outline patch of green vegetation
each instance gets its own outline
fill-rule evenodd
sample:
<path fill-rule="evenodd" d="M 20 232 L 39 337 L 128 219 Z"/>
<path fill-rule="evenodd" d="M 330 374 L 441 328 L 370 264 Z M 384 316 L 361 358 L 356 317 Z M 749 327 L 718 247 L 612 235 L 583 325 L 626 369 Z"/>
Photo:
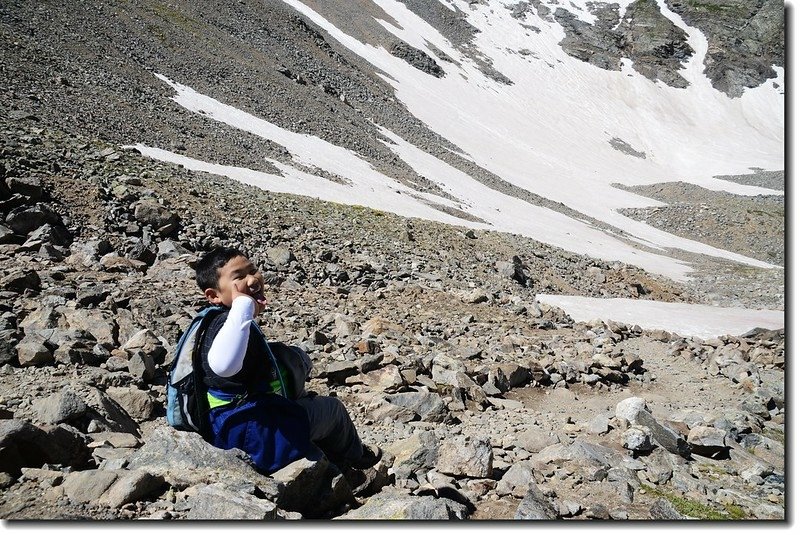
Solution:
<path fill-rule="evenodd" d="M 702 463 L 697 468 L 700 472 L 704 472 L 711 478 L 717 480 L 724 476 L 728 475 L 728 472 L 722 467 L 715 465 Z"/>
<path fill-rule="evenodd" d="M 676 509 L 680 513 L 685 516 L 702 520 L 741 520 L 747 517 L 743 509 L 739 506 L 731 504 L 722 506 L 724 510 L 721 511 L 705 504 L 679 496 L 661 489 L 646 485 L 642 485 L 642 487 L 648 495 L 664 498 L 670 502 Z"/>
<path fill-rule="evenodd" d="M 204 28 L 200 22 L 192 18 L 168 5 L 156 2 L 153 6 L 153 11 L 165 21 L 190 33 L 196 34 L 202 32 Z"/>
<path fill-rule="evenodd" d="M 726 504 L 724 506 L 730 517 L 732 519 L 738 520 L 748 518 L 743 508 L 737 505 L 733 504 Z"/>

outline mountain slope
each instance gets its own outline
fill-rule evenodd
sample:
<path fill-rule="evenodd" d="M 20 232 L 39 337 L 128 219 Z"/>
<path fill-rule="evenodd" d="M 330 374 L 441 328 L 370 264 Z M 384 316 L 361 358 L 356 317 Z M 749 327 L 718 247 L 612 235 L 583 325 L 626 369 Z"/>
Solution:
<path fill-rule="evenodd" d="M 84 3 L 77 7 L 21 2 L 2 7 L 4 63 L 10 75 L 6 108 L 41 115 L 71 129 L 81 128 L 122 144 L 137 144 L 146 153 L 229 176 L 245 176 L 265 187 L 464 225 L 523 234 L 578 253 L 627 262 L 676 279 L 686 279 L 698 259 L 675 260 L 673 248 L 765 268 L 770 264 L 665 232 L 622 215 L 619 210 L 661 205 L 657 202 L 616 187 L 682 181 L 742 195 L 778 193 L 713 177 L 749 173 L 751 168 L 783 169 L 783 60 L 773 43 L 783 30 L 773 2 L 734 12 L 764 30 L 749 39 L 766 39 L 775 68 L 760 71 L 765 82 L 732 97 L 715 88 L 706 65 L 725 36 L 693 1 L 678 6 L 650 0 L 607 5 L 595 2 L 377 2 L 202 2 Z M 729 80 L 753 79 L 733 64 Z M 694 20 L 710 37 L 686 23 Z"/>

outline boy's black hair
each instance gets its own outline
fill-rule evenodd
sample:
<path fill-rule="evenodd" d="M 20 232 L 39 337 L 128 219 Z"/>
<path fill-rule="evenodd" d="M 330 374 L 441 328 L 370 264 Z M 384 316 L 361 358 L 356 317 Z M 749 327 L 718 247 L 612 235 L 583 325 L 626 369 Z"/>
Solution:
<path fill-rule="evenodd" d="M 219 275 L 218 270 L 232 259 L 241 256 L 245 256 L 242 252 L 235 248 L 229 247 L 218 247 L 205 254 L 198 262 L 195 268 L 197 285 L 204 291 L 209 288 L 218 289 Z"/>

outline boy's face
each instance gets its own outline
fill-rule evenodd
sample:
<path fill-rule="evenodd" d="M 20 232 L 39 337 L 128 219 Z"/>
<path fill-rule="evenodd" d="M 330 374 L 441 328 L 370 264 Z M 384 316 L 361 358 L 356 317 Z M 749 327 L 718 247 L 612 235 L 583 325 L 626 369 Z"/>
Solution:
<path fill-rule="evenodd" d="M 243 256 L 237 256 L 228 261 L 225 265 L 218 269 L 218 287 L 206 289 L 204 293 L 207 299 L 213 304 L 229 307 L 235 298 L 241 295 L 245 295 L 255 300 L 256 304 L 256 314 L 260 314 L 266 308 L 266 300 L 264 292 L 264 280 L 262 275 L 250 260 Z"/>

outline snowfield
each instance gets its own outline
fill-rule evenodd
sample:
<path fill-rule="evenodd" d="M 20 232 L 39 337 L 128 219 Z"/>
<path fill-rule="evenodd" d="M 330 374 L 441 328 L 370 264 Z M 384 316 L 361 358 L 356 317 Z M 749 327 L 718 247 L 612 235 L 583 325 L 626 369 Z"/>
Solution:
<path fill-rule="evenodd" d="M 722 335 L 740 336 L 753 328 L 779 329 L 784 327 L 784 311 L 756 310 L 741 308 L 727 308 L 703 305 L 617 298 L 606 299 L 575 296 L 541 294 L 536 296 L 539 302 L 561 308 L 576 321 L 587 322 L 598 319 L 614 321 L 630 325 L 638 325 L 644 329 L 661 329 L 684 336 L 695 336 L 703 339 L 707 339 Z"/>
<path fill-rule="evenodd" d="M 777 77 L 733 100 L 712 87 L 702 70 L 708 42 L 700 31 L 689 26 L 659 0 L 660 11 L 688 34 L 694 52 L 681 73 L 691 84 L 682 90 L 643 78 L 624 60 L 621 71 L 606 71 L 568 56 L 558 43 L 565 35 L 560 25 L 527 13 L 525 20 L 514 19 L 507 7 L 518 0 L 472 4 L 461 0 L 440 0 L 445 6 L 462 11 L 478 30 L 473 45 L 514 85 L 505 85 L 487 77 L 476 63 L 402 3 L 394 0 L 373 0 L 386 14 L 385 20 L 376 19 L 387 31 L 435 58 L 434 47 L 454 59 L 454 63 L 438 62 L 447 74 L 440 79 L 426 74 L 381 48 L 358 41 L 299 0 L 283 0 L 348 49 L 371 64 L 413 115 L 460 149 L 465 157 L 511 184 L 557 202 L 620 230 L 616 235 L 585 222 L 495 191 L 378 124 L 382 134 L 393 141 L 388 147 L 421 175 L 439 184 L 457 202 L 413 190 L 380 173 L 353 152 L 313 136 L 291 132 L 159 75 L 176 93 L 173 99 L 186 109 L 284 145 L 300 168 L 272 161 L 283 176 L 201 161 L 153 147 L 135 145 L 144 155 L 225 176 L 272 191 L 299 194 L 453 224 L 521 234 L 570 251 L 612 261 L 620 261 L 681 281 L 691 274 L 691 267 L 669 255 L 672 248 L 737 261 L 754 267 L 775 268 L 770 264 L 664 232 L 619 214 L 618 209 L 656 206 L 662 203 L 616 188 L 612 184 L 634 185 L 681 181 L 741 195 L 780 195 L 784 193 L 715 179 L 714 175 L 747 174 L 755 167 L 776 171 L 784 168 L 784 71 L 775 67 Z M 588 23 L 595 21 L 584 0 L 558 0 L 558 4 Z M 432 205 L 460 209 L 484 221 L 476 224 L 445 213 Z M 340 184 L 308 172 L 313 166 L 346 178 L 349 184 Z M 620 139 L 646 158 L 631 156 L 611 146 L 611 139 Z M 619 2 L 621 14 L 630 0 Z M 524 26 L 536 25 L 539 33 Z"/>

